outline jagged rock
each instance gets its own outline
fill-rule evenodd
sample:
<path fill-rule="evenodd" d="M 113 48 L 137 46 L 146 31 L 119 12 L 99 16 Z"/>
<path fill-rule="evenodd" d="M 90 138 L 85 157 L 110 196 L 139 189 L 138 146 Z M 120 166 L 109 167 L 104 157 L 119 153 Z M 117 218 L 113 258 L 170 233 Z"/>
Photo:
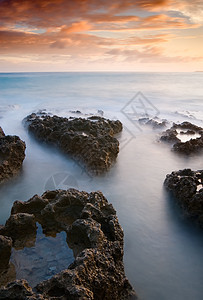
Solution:
<path fill-rule="evenodd" d="M 0 235 L 0 273 L 1 275 L 1 271 L 7 269 L 8 267 L 11 254 L 12 243 L 12 239 L 6 236 L 4 236 Z"/>
<path fill-rule="evenodd" d="M 6 222 L 6 223 L 4 227 L 0 229 L 0 234 L 2 234 L 12 238 L 14 247 L 18 249 L 24 248 L 24 247 L 28 245 L 30 246 L 30 240 L 33 244 L 33 239 L 35 242 L 36 232 L 37 227 L 36 224 L 35 217 L 33 214 L 23 213 L 18 213 L 10 216 L 10 217 Z"/>
<path fill-rule="evenodd" d="M 203 170 L 193 171 L 190 169 L 183 169 L 185 170 L 180 170 L 167 175 L 164 184 L 167 189 L 172 192 L 176 199 L 183 209 L 186 215 L 194 219 L 198 222 L 201 227 L 203 227 Z"/>
<path fill-rule="evenodd" d="M 200 127 L 193 124 L 189 122 L 184 122 L 180 124 L 177 124 L 174 123 L 172 127 L 164 132 L 162 134 L 160 138 L 161 141 L 172 143 L 172 150 L 176 152 L 188 155 L 192 153 L 194 153 L 199 152 L 203 150 L 203 128 Z M 180 131 L 181 136 L 182 135 L 192 135 L 197 134 L 201 137 L 194 138 L 191 138 L 191 139 L 185 142 L 181 142 L 181 141 L 178 137 L 178 128 L 179 130 L 183 129 L 187 131 Z"/>
<path fill-rule="evenodd" d="M 75 261 L 63 271 L 49 279 L 38 284 L 35 288 L 36 295 L 43 299 L 95 299 L 102 300 L 113 299 L 117 300 L 132 299 L 137 299 L 136 295 L 125 275 L 123 261 L 123 231 L 119 223 L 114 209 L 101 192 L 80 192 L 74 189 L 47 191 L 41 196 L 36 195 L 27 202 L 16 201 L 13 205 L 12 214 L 5 226 L 7 229 L 6 234 L 9 235 L 9 227 L 12 232 L 13 227 L 9 225 L 12 219 L 16 220 L 21 215 L 29 215 L 42 225 L 43 230 L 46 234 L 65 230 L 67 234 L 67 243 L 72 250 L 75 256 Z M 33 293 L 30 287 L 24 282 L 17 282 L 16 284 L 20 285 L 20 293 Z M 0 291 L 0 299 L 8 299 L 1 296 L 6 294 L 13 288 L 10 286 Z M 31 221 L 27 227 L 31 227 L 31 233 L 34 225 Z M 25 297 L 21 299 L 39 299 Z"/>
<path fill-rule="evenodd" d="M 157 129 L 161 128 L 166 127 L 167 124 L 167 120 L 162 120 L 157 117 L 156 117 L 153 119 L 151 119 L 147 117 L 143 118 L 138 119 L 139 123 L 143 125 L 148 125 L 152 127 L 153 129 Z"/>
<path fill-rule="evenodd" d="M 162 132 L 162 137 L 161 135 L 160 140 L 165 142 L 174 143 L 180 142 L 180 139 L 177 137 L 178 133 L 176 130 L 171 128 L 172 129 L 167 129 L 163 134 Z"/>
<path fill-rule="evenodd" d="M 199 150 L 203 150 L 203 136 L 199 137 L 201 138 L 191 139 L 189 141 L 183 142 L 179 142 L 175 144 L 174 144 L 172 149 L 177 152 L 186 154 L 188 155 L 194 152 L 195 153 L 201 151 Z"/>
<path fill-rule="evenodd" d="M 86 119 L 80 118 L 64 118 L 56 116 L 42 115 L 38 115 L 33 113 L 24 120 L 27 125 L 29 131 L 34 134 L 36 138 L 49 144 L 53 144 L 60 148 L 63 152 L 72 156 L 86 165 L 89 171 L 95 174 L 98 174 L 108 170 L 115 161 L 119 151 L 119 143 L 117 139 L 112 136 L 122 130 L 122 125 L 120 121 L 111 121 L 97 116 L 93 116 Z"/>
<path fill-rule="evenodd" d="M 5 287 L 1 289 L 0 290 L 0 299 L 11 300 L 13 299 L 18 300 L 43 300 L 47 299 L 40 295 L 35 294 L 32 290 L 30 286 L 28 284 L 26 280 L 17 280 L 15 281 L 10 283 Z"/>
<path fill-rule="evenodd" d="M 202 129 L 201 127 L 186 121 L 185 121 L 180 124 L 175 124 L 174 122 L 173 126 L 174 130 L 175 128 L 178 129 L 182 129 L 191 130 L 197 132 L 201 131 Z"/>
<path fill-rule="evenodd" d="M 25 157 L 25 149 L 26 147 L 24 142 L 17 136 L 12 136 L 8 135 L 6 137 L 1 127 L 0 128 L 0 183 L 8 179 L 17 173 L 21 169 L 23 161 Z"/>

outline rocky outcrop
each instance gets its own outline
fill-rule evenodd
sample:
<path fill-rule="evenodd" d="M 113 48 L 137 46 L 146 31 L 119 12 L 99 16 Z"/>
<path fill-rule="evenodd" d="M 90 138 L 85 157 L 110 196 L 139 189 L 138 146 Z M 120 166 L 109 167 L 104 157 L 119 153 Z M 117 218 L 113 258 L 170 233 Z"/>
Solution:
<path fill-rule="evenodd" d="M 189 122 L 184 122 L 180 124 L 177 124 L 174 123 L 172 127 L 164 132 L 162 134 L 160 138 L 161 141 L 167 142 L 172 144 L 172 150 L 176 152 L 188 155 L 192 153 L 196 153 L 202 151 L 203 149 L 203 128 L 200 127 L 193 124 Z M 183 142 L 182 143 L 180 138 L 178 138 L 178 134 L 183 135 L 193 135 L 198 134 L 199 136 L 195 138 L 191 138 L 190 140 Z M 179 130 L 180 132 L 177 131 Z"/>
<path fill-rule="evenodd" d="M 15 227 L 22 228 L 26 222 L 27 226 L 26 232 L 32 232 L 34 230 L 33 219 L 42 225 L 43 230 L 46 234 L 59 232 L 64 229 L 67 234 L 67 242 L 69 246 L 73 250 L 75 257 L 75 261 L 63 271 L 49 279 L 38 284 L 34 289 L 35 294 L 25 281 L 17 281 L 0 290 L 0 299 L 8 299 L 7 295 L 11 295 L 14 291 L 19 289 L 20 295 L 23 293 L 22 299 L 96 299 L 100 300 L 115 299 L 137 299 L 136 295 L 125 275 L 123 261 L 123 231 L 119 223 L 114 209 L 101 192 L 80 192 L 74 189 L 66 190 L 47 191 L 41 196 L 36 195 L 27 202 L 16 201 L 13 206 L 10 217 L 5 226 L 1 229 L 1 233 L 5 232 L 9 236 L 16 241 L 23 240 L 25 237 L 19 234 L 18 229 L 13 233 L 13 225 L 18 219 L 20 224 Z M 24 222 L 21 221 L 22 215 Z"/>
<path fill-rule="evenodd" d="M 21 169 L 23 161 L 25 157 L 25 149 L 26 147 L 24 142 L 17 136 L 12 136 L 8 135 L 6 137 L 1 127 L 0 128 L 0 183 L 8 179 L 17 173 Z"/>
<path fill-rule="evenodd" d="M 31 246 L 30 241 L 31 241 L 35 240 L 37 227 L 36 225 L 35 216 L 31 214 L 25 213 L 17 213 L 19 214 L 14 214 L 10 216 L 10 217 L 6 222 L 5 226 L 0 229 L 0 233 L 9 237 L 12 238 L 13 244 L 16 249 L 21 249 L 27 246 Z"/>
<path fill-rule="evenodd" d="M 122 125 L 120 121 L 111 121 L 97 116 L 93 116 L 86 119 L 80 118 L 64 118 L 56 116 L 50 116 L 46 114 L 37 115 L 33 113 L 24 120 L 27 125 L 29 132 L 33 133 L 37 139 L 49 144 L 55 145 L 61 149 L 65 153 L 70 155 L 85 164 L 88 170 L 95 174 L 99 174 L 109 169 L 115 161 L 119 151 L 119 143 L 117 139 L 113 137 L 114 135 L 122 130 Z"/>
<path fill-rule="evenodd" d="M 12 243 L 12 239 L 6 236 L 4 236 L 0 235 L 0 273 L 1 275 L 1 271 L 7 269 L 8 267 L 11 253 Z"/>
<path fill-rule="evenodd" d="M 167 120 L 162 120 L 157 117 L 156 117 L 152 119 L 151 119 L 147 117 L 143 118 L 138 119 L 138 120 L 141 125 L 146 125 L 150 126 L 154 129 L 162 129 L 162 128 L 167 126 L 168 123 Z"/>
<path fill-rule="evenodd" d="M 44 297 L 33 292 L 31 288 L 28 284 L 26 280 L 16 280 L 16 281 L 9 283 L 6 288 L 4 288 L 0 289 L 0 299 L 11 300 L 18 300 L 16 299 L 23 300 L 44 300 L 49 298 L 44 298 Z"/>
<path fill-rule="evenodd" d="M 167 175 L 164 184 L 167 189 L 172 192 L 175 198 L 181 206 L 187 216 L 197 221 L 200 226 L 203 227 L 203 170 L 193 171 L 190 169 L 183 169 L 185 170 L 180 170 Z"/>

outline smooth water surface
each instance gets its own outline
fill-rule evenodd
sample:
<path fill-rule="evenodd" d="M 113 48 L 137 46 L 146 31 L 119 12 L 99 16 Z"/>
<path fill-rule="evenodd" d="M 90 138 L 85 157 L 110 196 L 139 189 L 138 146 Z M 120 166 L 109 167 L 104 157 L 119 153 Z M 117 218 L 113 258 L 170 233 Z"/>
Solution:
<path fill-rule="evenodd" d="M 47 189 L 74 187 L 85 191 L 101 190 L 110 202 L 114 205 L 125 234 L 125 266 L 126 274 L 142 300 L 201 300 L 203 293 L 203 241 L 202 232 L 188 221 L 184 219 L 180 210 L 162 187 L 166 174 L 184 168 L 203 169 L 203 155 L 198 155 L 187 157 L 180 156 L 170 151 L 170 145 L 159 143 L 157 136 L 160 132 L 145 126 L 142 127 L 131 119 L 132 112 L 145 116 L 146 111 L 153 117 L 166 118 L 170 121 L 190 121 L 203 127 L 203 73 L 20 73 L 16 74 L 0 74 L 0 123 L 6 134 L 18 134 L 26 143 L 26 158 L 23 165 L 23 170 L 19 175 L 0 187 L 0 223 L 4 223 L 9 216 L 12 203 L 16 200 L 27 200 L 35 194 L 41 194 Z M 83 114 L 96 112 L 101 109 L 106 117 L 120 119 L 124 125 L 123 133 L 119 137 L 121 147 L 117 162 L 106 175 L 93 178 L 78 164 L 58 151 L 39 143 L 29 136 L 22 123 L 23 118 L 30 113 L 40 109 L 45 109 L 50 112 L 63 116 L 70 116 L 70 110 L 80 110 Z M 134 97 L 138 92 L 142 93 L 146 99 Z"/>

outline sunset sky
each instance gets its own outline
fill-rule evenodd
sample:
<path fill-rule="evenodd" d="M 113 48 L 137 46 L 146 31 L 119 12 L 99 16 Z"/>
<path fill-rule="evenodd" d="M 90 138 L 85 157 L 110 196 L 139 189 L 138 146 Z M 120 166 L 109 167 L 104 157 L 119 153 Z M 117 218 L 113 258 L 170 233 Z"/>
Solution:
<path fill-rule="evenodd" d="M 203 70 L 203 0 L 183 0 L 177 1 L 169 0 L 71 0 L 0 0 L 0 72 L 43 71 L 190 71 Z"/>

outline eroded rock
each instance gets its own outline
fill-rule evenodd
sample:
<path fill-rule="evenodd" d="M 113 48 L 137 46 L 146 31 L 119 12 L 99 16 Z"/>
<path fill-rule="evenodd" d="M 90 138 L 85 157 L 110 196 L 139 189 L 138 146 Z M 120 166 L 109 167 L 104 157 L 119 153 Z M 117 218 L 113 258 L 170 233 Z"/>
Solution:
<path fill-rule="evenodd" d="M 0 235 L 0 273 L 1 275 L 1 271 L 7 269 L 8 267 L 11 254 L 12 243 L 12 239 L 6 236 L 4 236 Z"/>
<path fill-rule="evenodd" d="M 14 247 L 17 249 L 21 249 L 25 247 L 26 246 L 30 246 L 33 244 L 33 240 L 35 240 L 37 227 L 36 224 L 35 217 L 33 214 L 23 213 L 17 213 L 19 214 L 14 214 L 10 216 L 10 217 L 6 222 L 6 223 L 4 227 L 0 229 L 0 233 L 12 238 Z"/>
<path fill-rule="evenodd" d="M 69 246 L 73 250 L 75 257 L 75 261 L 63 271 L 49 279 L 38 284 L 35 288 L 35 296 L 33 291 L 25 282 L 17 281 L 6 288 L 0 290 L 0 299 L 5 299 L 3 295 L 7 295 L 9 291 L 14 290 L 17 284 L 21 293 L 32 295 L 33 298 L 26 298 L 27 296 L 21 299 L 42 299 L 66 299 L 96 299 L 100 300 L 115 299 L 137 299 L 136 295 L 125 275 L 123 261 L 123 231 L 119 223 L 114 209 L 101 192 L 80 192 L 75 189 L 48 191 L 41 196 L 36 195 L 27 202 L 16 201 L 13 205 L 12 214 L 5 226 L 7 229 L 6 234 L 9 235 L 9 227 L 12 232 L 11 220 L 16 220 L 22 215 L 34 216 L 36 222 L 41 223 L 44 233 L 55 232 L 65 230 L 67 234 L 67 242 Z M 32 233 L 33 223 L 30 222 L 30 230 Z"/>
<path fill-rule="evenodd" d="M 64 118 L 56 116 L 42 115 L 38 115 L 34 113 L 25 118 L 25 124 L 27 124 L 29 131 L 34 134 L 36 138 L 46 143 L 55 145 L 61 149 L 65 153 L 70 155 L 85 164 L 88 170 L 95 174 L 98 174 L 108 170 L 115 161 L 119 151 L 119 143 L 117 139 L 113 137 L 114 135 L 122 130 L 122 125 L 120 121 L 113 121 L 96 116 L 93 116 L 86 119 L 80 118 Z"/>
<path fill-rule="evenodd" d="M 15 300 L 13 299 L 24 300 L 38 300 L 42 299 L 43 300 L 47 299 L 40 295 L 34 293 L 31 288 L 28 284 L 26 280 L 17 280 L 15 281 L 10 283 L 4 288 L 0 289 L 0 299 Z"/>
<path fill-rule="evenodd" d="M 196 153 L 202 151 L 203 149 L 203 128 L 200 127 L 189 122 L 182 122 L 184 123 L 178 124 L 174 123 L 172 127 L 164 132 L 162 134 L 160 138 L 161 141 L 167 142 L 172 144 L 172 150 L 176 152 L 188 155 L 192 153 Z M 187 136 L 188 135 L 198 135 L 197 137 L 193 137 L 187 141 L 181 142 L 181 138 L 177 136 L 180 135 L 178 134 Z"/>
<path fill-rule="evenodd" d="M 15 136 L 5 135 L 1 127 L 0 128 L 0 183 L 8 179 L 14 175 L 18 173 L 22 166 L 23 161 L 25 157 L 25 149 L 26 147 L 24 142 L 17 136 Z"/>
<path fill-rule="evenodd" d="M 190 169 L 183 169 L 185 170 L 180 170 L 167 175 L 164 184 L 167 189 L 172 192 L 175 197 L 187 216 L 195 220 L 203 228 L 203 170 L 193 171 Z"/>

